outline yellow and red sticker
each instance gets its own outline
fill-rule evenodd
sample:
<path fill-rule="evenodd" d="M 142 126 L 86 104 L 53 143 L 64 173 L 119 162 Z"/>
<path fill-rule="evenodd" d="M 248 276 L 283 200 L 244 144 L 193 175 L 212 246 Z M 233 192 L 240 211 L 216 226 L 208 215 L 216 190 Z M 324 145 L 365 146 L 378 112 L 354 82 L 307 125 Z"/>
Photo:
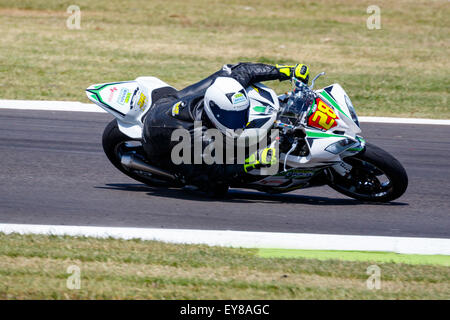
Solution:
<path fill-rule="evenodd" d="M 327 105 L 318 97 L 316 100 L 317 109 L 308 117 L 308 125 L 325 131 L 329 130 L 337 125 L 336 119 L 338 118 L 334 110 Z"/>

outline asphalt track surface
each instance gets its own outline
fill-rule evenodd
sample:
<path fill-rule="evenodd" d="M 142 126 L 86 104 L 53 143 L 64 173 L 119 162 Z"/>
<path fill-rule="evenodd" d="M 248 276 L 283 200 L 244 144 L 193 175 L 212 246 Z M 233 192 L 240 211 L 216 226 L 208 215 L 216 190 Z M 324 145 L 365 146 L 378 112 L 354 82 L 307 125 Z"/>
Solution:
<path fill-rule="evenodd" d="M 391 153 L 403 163 L 409 175 L 409 188 L 403 197 L 390 204 L 366 204 L 341 195 L 328 187 L 324 187 L 301 190 L 282 195 L 270 195 L 258 192 L 238 189 L 231 190 L 226 200 L 212 200 L 196 193 L 175 189 L 151 188 L 132 180 L 113 167 L 102 152 L 101 141 L 103 129 L 112 118 L 109 114 L 94 113 L 0 109 L 0 223 L 112 226 L 255 231 L 425 237 L 450 238 L 450 126 L 432 125 L 362 123 L 363 135 L 366 139 Z"/>

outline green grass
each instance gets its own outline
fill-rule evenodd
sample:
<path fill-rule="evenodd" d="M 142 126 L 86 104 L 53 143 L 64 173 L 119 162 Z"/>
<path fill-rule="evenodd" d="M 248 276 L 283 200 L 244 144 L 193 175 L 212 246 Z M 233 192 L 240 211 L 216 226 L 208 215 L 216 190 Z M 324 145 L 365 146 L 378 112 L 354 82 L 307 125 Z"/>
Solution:
<path fill-rule="evenodd" d="M 261 249 L 257 252 L 259 256 L 267 258 L 303 258 L 325 260 L 336 259 L 348 261 L 368 261 L 394 263 L 414 264 L 425 265 L 440 265 L 450 267 L 450 256 L 446 255 L 430 255 L 408 254 L 398 254 L 390 252 L 375 252 L 353 251 L 335 251 L 313 250 L 278 249 Z"/>
<path fill-rule="evenodd" d="M 381 30 L 366 29 L 367 8 L 373 1 L 346 0 L 337 2 L 329 0 L 311 1 L 278 1 L 258 0 L 240 1 L 196 0 L 153 1 L 141 0 L 125 2 L 117 0 L 77 1 L 82 11 L 81 30 L 66 29 L 67 7 L 75 2 L 71 0 L 0 0 L 0 31 L 2 35 L 0 50 L 0 99 L 39 99 L 87 101 L 83 89 L 94 83 L 133 79 L 142 75 L 154 75 L 175 86 L 181 88 L 202 78 L 219 69 L 223 64 L 244 61 L 271 63 L 307 63 L 315 74 L 323 70 L 329 74 L 318 82 L 319 87 L 338 81 L 347 91 L 361 115 L 377 115 L 450 118 L 448 102 L 450 82 L 448 75 L 450 70 L 449 54 L 450 8 L 447 1 L 376 1 L 381 9 Z M 280 93 L 289 89 L 288 83 L 268 83 Z"/>
<path fill-rule="evenodd" d="M 394 263 L 377 261 L 368 257 L 367 261 L 347 261 L 337 258 L 322 260 L 302 257 L 292 258 L 261 258 L 257 249 L 241 249 L 192 245 L 179 245 L 150 241 L 62 237 L 57 236 L 0 234 L 0 299 L 450 299 L 450 271 L 449 266 Z M 366 282 L 369 276 L 366 271 L 371 264 L 377 264 L 381 270 L 381 290 L 367 290 Z M 80 290 L 69 290 L 66 285 L 68 276 L 67 268 L 73 264 L 80 268 L 81 286 Z"/>

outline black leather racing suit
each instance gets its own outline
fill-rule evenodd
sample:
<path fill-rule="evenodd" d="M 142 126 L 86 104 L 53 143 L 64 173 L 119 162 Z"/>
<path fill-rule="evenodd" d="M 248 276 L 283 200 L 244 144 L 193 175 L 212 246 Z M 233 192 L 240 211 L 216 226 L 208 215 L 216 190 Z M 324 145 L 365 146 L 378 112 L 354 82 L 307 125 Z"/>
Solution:
<path fill-rule="evenodd" d="M 183 128 L 189 131 L 193 142 L 194 121 L 202 121 L 203 130 L 214 127 L 206 115 L 203 104 L 204 95 L 209 86 L 214 83 L 216 77 L 230 77 L 235 79 L 245 88 L 254 83 L 271 80 L 285 80 L 289 78 L 284 74 L 279 72 L 275 66 L 258 63 L 239 63 L 234 65 L 226 65 L 220 70 L 205 79 L 178 91 L 170 87 L 165 87 L 154 90 L 152 94 L 152 105 L 144 120 L 143 145 L 148 157 L 149 161 L 163 168 L 180 173 L 190 183 L 203 186 L 209 182 L 222 183 L 227 183 L 227 180 L 243 172 L 243 165 L 204 164 L 198 165 L 188 164 L 174 165 L 171 160 L 171 150 L 179 141 L 171 141 L 172 132 L 176 129 Z M 172 106 L 181 101 L 178 114 L 172 115 Z"/>

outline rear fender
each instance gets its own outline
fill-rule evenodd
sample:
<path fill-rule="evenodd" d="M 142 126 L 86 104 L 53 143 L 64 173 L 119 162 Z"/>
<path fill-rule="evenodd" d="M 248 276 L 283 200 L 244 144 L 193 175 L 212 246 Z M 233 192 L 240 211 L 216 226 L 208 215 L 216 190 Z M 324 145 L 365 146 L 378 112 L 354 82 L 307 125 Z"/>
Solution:
<path fill-rule="evenodd" d="M 120 131 L 131 138 L 138 139 L 142 139 L 143 124 L 142 120 L 144 116 L 148 111 L 152 105 L 151 96 L 153 90 L 163 87 L 168 87 L 168 84 L 155 77 L 140 77 L 135 80 L 109 83 L 97 84 L 93 85 L 86 89 L 87 98 L 117 118 L 118 126 Z"/>

